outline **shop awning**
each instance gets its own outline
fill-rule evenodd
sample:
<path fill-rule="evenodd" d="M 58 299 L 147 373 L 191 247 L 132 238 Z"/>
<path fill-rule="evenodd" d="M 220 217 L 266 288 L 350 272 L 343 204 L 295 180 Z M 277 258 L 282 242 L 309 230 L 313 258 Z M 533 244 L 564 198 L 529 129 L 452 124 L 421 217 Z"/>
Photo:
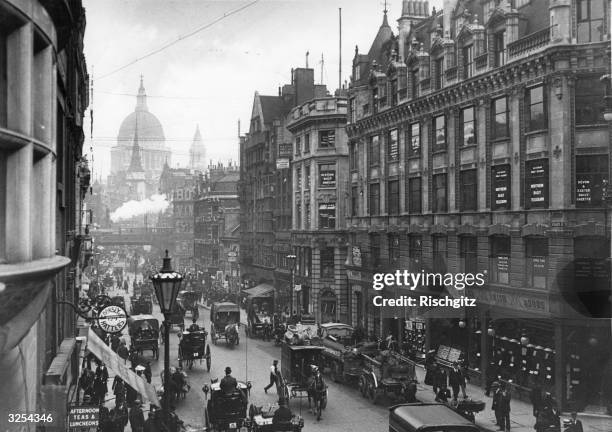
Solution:
<path fill-rule="evenodd" d="M 269 284 L 264 283 L 248 289 L 242 291 L 251 297 L 272 297 L 274 292 L 274 287 Z"/>

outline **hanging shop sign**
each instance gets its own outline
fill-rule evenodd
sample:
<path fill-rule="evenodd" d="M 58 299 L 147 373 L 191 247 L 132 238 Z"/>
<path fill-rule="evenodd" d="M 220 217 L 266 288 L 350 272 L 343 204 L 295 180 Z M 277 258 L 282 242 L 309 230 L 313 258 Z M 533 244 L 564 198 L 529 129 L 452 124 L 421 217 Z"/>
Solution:
<path fill-rule="evenodd" d="M 290 167 L 290 162 L 289 158 L 278 158 L 276 161 L 276 168 L 279 169 L 289 169 Z"/>
<path fill-rule="evenodd" d="M 278 157 L 281 158 L 290 158 L 292 154 L 293 149 L 293 145 L 290 143 L 280 143 L 278 147 Z"/>
<path fill-rule="evenodd" d="M 510 165 L 493 166 L 493 178 L 494 186 L 493 207 L 496 209 L 510 209 L 510 192 L 511 188 L 510 179 Z"/>
<path fill-rule="evenodd" d="M 104 332 L 112 334 L 121 332 L 127 323 L 127 313 L 121 306 L 111 305 L 102 309 L 98 315 L 97 321 L 99 326 Z"/>
<path fill-rule="evenodd" d="M 71 430 L 76 429 L 98 427 L 99 423 L 99 415 L 100 409 L 99 407 L 79 406 L 74 406 L 70 408 L 68 415 L 68 425 Z"/>
<path fill-rule="evenodd" d="M 548 160 L 528 161 L 527 168 L 526 191 L 527 206 L 530 208 L 548 208 L 548 187 L 549 183 L 548 174 Z"/>

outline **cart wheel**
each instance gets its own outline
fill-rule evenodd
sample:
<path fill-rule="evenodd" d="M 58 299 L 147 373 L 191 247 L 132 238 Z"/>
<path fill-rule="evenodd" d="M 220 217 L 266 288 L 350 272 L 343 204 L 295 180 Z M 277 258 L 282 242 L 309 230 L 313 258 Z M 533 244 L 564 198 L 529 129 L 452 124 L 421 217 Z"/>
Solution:
<path fill-rule="evenodd" d="M 359 377 L 358 387 L 361 394 L 364 399 L 366 396 L 366 392 L 367 384 L 365 379 L 363 375 Z"/>

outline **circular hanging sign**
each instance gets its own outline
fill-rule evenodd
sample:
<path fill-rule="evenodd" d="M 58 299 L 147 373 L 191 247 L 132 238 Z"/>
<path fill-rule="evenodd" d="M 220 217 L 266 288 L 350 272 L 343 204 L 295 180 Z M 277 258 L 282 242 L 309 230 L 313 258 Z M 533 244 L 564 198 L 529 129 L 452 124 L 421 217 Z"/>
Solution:
<path fill-rule="evenodd" d="M 105 333 L 120 333 L 127 324 L 127 313 L 121 306 L 111 305 L 104 308 L 99 312 L 97 320 L 99 326 Z"/>

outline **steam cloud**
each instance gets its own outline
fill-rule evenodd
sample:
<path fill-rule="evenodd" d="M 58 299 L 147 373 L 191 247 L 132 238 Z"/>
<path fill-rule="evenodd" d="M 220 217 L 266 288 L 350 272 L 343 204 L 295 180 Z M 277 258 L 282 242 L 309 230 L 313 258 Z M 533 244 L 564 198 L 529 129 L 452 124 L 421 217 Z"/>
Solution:
<path fill-rule="evenodd" d="M 165 195 L 154 194 L 150 198 L 140 201 L 131 200 L 125 203 L 111 214 L 110 218 L 112 222 L 129 219 L 149 213 L 157 213 L 166 210 L 170 204 Z"/>

